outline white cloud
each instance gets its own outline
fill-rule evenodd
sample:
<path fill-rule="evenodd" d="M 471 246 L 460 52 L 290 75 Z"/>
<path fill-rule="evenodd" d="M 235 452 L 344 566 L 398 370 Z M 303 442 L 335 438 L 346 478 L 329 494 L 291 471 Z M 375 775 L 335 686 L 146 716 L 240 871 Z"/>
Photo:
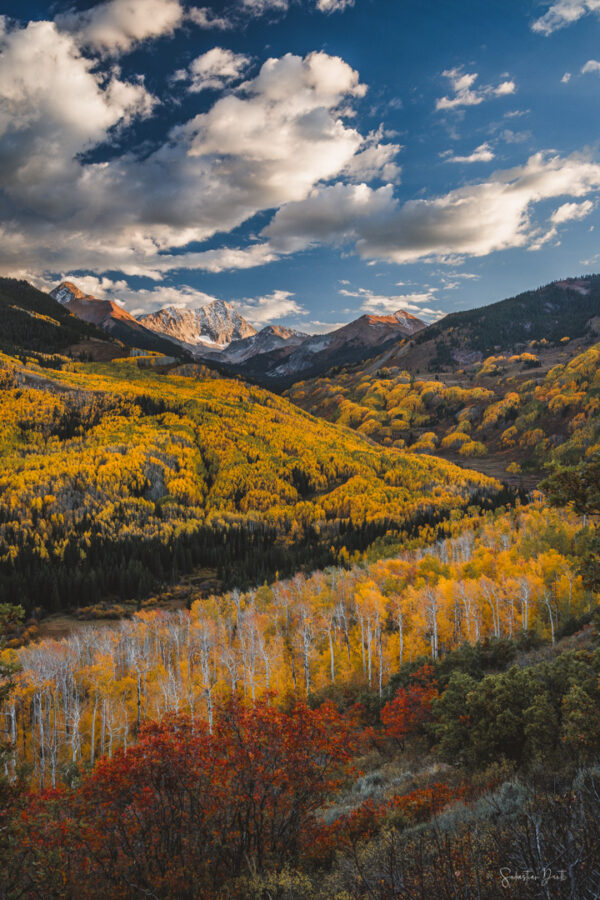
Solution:
<path fill-rule="evenodd" d="M 252 14 L 259 16 L 267 13 L 271 11 L 278 12 L 285 12 L 288 10 L 289 0 L 241 0 L 243 7 Z"/>
<path fill-rule="evenodd" d="M 589 59 L 582 68 L 581 71 L 582 74 L 590 74 L 588 73 L 600 74 L 600 61 Z"/>
<path fill-rule="evenodd" d="M 56 21 L 59 28 L 73 33 L 79 44 L 107 54 L 121 53 L 126 52 L 141 41 L 173 33 L 183 20 L 184 12 L 179 0 L 110 0 L 82 12 L 69 12 L 58 16 Z"/>
<path fill-rule="evenodd" d="M 532 29 L 547 36 L 557 30 L 573 23 L 591 12 L 600 12 L 600 0 L 559 0 L 553 3 L 544 15 L 533 22 Z"/>
<path fill-rule="evenodd" d="M 430 321 L 439 318 L 444 315 L 442 310 L 433 309 L 429 306 L 423 306 L 435 302 L 434 291 L 417 292 L 395 295 L 383 295 L 377 294 L 370 289 L 361 288 L 354 290 L 342 289 L 338 292 L 344 296 L 359 298 L 361 302 L 361 308 L 364 312 L 381 315 L 390 314 L 402 310 L 426 319 Z"/>
<path fill-rule="evenodd" d="M 214 273 L 218 273 L 229 270 L 236 270 L 252 268 L 272 262 L 279 258 L 279 255 L 267 242 L 253 244 L 244 248 L 222 248 L 202 251 L 182 253 L 175 255 L 161 254 L 149 263 L 152 267 L 149 273 L 155 273 L 157 277 L 161 277 L 160 273 L 182 269 L 197 269 Z"/>
<path fill-rule="evenodd" d="M 530 243 L 527 249 L 532 252 L 540 250 L 546 244 L 558 237 L 558 233 L 557 228 L 553 226 L 545 232 L 538 233 L 538 234 Z M 560 241 L 556 241 L 556 245 L 560 245 Z"/>
<path fill-rule="evenodd" d="M 450 82 L 454 96 L 444 96 L 436 101 L 436 110 L 449 110 L 461 107 L 478 105 L 491 97 L 506 96 L 514 93 L 516 89 L 515 83 L 511 80 L 505 80 L 495 87 L 491 85 L 474 87 L 478 77 L 478 73 L 464 73 L 461 68 L 453 68 L 442 73 Z"/>
<path fill-rule="evenodd" d="M 234 81 L 239 80 L 251 60 L 243 54 L 237 54 L 228 49 L 215 47 L 195 59 L 190 65 L 187 71 L 183 70 L 177 73 L 178 80 L 189 80 L 189 91 L 194 92 L 199 92 L 206 89 L 221 89 Z"/>
<path fill-rule="evenodd" d="M 126 280 L 116 280 L 106 277 L 99 277 L 90 274 L 84 275 L 65 272 L 50 279 L 26 272 L 28 278 L 38 289 L 49 292 L 60 282 L 69 281 L 73 283 L 85 293 L 97 298 L 110 300 L 126 308 L 134 315 L 151 313 L 168 306 L 180 308 L 195 309 L 211 303 L 219 298 L 184 284 L 178 287 L 162 285 L 149 289 L 131 287 Z"/>
<path fill-rule="evenodd" d="M 349 180 L 357 182 L 371 180 L 375 178 L 379 178 L 387 182 L 398 182 L 402 169 L 396 164 L 395 159 L 402 147 L 397 144 L 381 142 L 384 135 L 383 126 L 370 133 L 366 138 L 363 144 L 363 149 L 352 157 L 344 169 L 343 173 Z"/>
<path fill-rule="evenodd" d="M 349 323 L 346 321 L 342 322 L 330 323 L 323 322 L 319 320 L 312 320 L 302 325 L 302 330 L 305 330 L 312 334 L 325 334 L 338 329 Z"/>
<path fill-rule="evenodd" d="M 504 129 L 500 134 L 501 139 L 508 144 L 512 144 L 521 143 L 529 140 L 532 136 L 530 131 L 526 131 L 516 132 L 510 129 Z"/>
<path fill-rule="evenodd" d="M 539 240 L 539 230 L 531 220 L 533 208 L 540 201 L 563 196 L 582 197 L 600 189 L 600 165 L 579 154 L 564 158 L 537 153 L 522 166 L 495 173 L 488 181 L 467 185 L 438 198 L 415 200 L 399 203 L 389 186 L 374 190 L 366 185 L 337 185 L 316 190 L 303 202 L 288 204 L 278 211 L 264 233 L 276 250 L 299 250 L 317 241 L 335 243 L 353 243 L 362 257 L 405 263 L 427 258 L 450 262 L 458 255 L 479 256 Z"/>
<path fill-rule="evenodd" d="M 562 77 L 561 79 L 561 83 L 565 84 L 569 82 L 571 80 L 572 76 L 570 72 L 565 72 Z"/>
<path fill-rule="evenodd" d="M 316 9 L 327 14 L 334 12 L 338 12 L 354 5 L 354 0 L 317 0 Z"/>
<path fill-rule="evenodd" d="M 303 249 L 314 243 L 325 242 L 341 243 L 355 239 L 357 226 L 361 227 L 367 221 L 385 219 L 395 207 L 392 185 L 373 190 L 365 184 L 351 185 L 339 184 L 314 190 L 304 201 L 287 204 L 278 211 L 269 225 L 262 231 L 275 251 L 290 252 Z"/>
<path fill-rule="evenodd" d="M 36 273 L 23 273 L 24 277 L 40 290 L 48 292 L 55 288 L 58 282 L 69 281 L 75 284 L 85 293 L 99 299 L 107 298 L 116 301 L 115 293 L 131 291 L 126 280 L 116 281 L 106 276 L 99 277 L 91 274 L 83 275 L 75 275 L 69 272 L 64 272 L 51 278 L 47 278 Z"/>
<path fill-rule="evenodd" d="M 555 224 L 561 224 L 570 221 L 579 220 L 584 218 L 591 213 L 594 208 L 594 203 L 588 200 L 580 203 L 567 202 L 563 204 L 554 211 L 551 216 L 551 221 Z"/>
<path fill-rule="evenodd" d="M 246 268 L 272 260 L 279 251 L 262 243 L 250 247 L 172 254 L 189 244 L 235 228 L 258 212 L 305 199 L 318 182 L 341 176 L 355 155 L 369 151 L 357 164 L 374 172 L 378 164 L 388 173 L 396 148 L 382 150 L 372 136 L 365 138 L 346 122 L 340 110 L 365 93 L 356 72 L 341 59 L 316 51 L 303 59 L 292 54 L 265 62 L 258 75 L 231 95 L 220 98 L 207 112 L 174 129 L 162 147 L 140 160 L 132 152 L 100 163 L 87 163 L 81 154 L 109 138 L 111 131 L 151 112 L 154 101 L 142 84 L 96 74 L 93 61 L 81 56 L 71 34 L 58 32 L 53 22 L 38 22 L 0 37 L 0 214 L 0 270 L 5 271 L 120 270 L 129 275 L 147 275 L 159 279 L 164 272 L 195 265 L 213 271 L 234 267 Z"/>
<path fill-rule="evenodd" d="M 36 183 L 44 181 L 49 192 L 48 203 L 53 205 L 57 199 L 52 190 L 55 185 L 62 188 L 72 183 L 73 174 L 80 168 L 73 158 L 106 139 L 110 128 L 129 123 L 134 117 L 149 115 L 155 102 L 141 83 L 121 81 L 115 73 L 106 80 L 94 71 L 94 62 L 82 57 L 70 36 L 57 31 L 52 22 L 32 22 L 25 28 L 12 30 L 0 38 L 0 186 L 8 191 L 16 202 L 16 194 L 28 195 L 32 202 Z"/>
<path fill-rule="evenodd" d="M 478 146 L 470 155 L 464 156 L 456 155 L 446 156 L 445 161 L 453 163 L 465 163 L 488 162 L 495 158 L 495 155 L 490 144 L 486 142 Z"/>
<path fill-rule="evenodd" d="M 291 315 L 305 314 L 305 309 L 295 300 L 292 292 L 281 290 L 275 290 L 271 293 L 257 298 L 243 300 L 235 304 L 241 314 L 255 326 L 260 326 Z"/>
<path fill-rule="evenodd" d="M 202 29 L 210 29 L 227 30 L 233 27 L 233 22 L 225 16 L 219 16 L 213 12 L 210 8 L 204 7 L 194 7 L 189 10 L 187 18 Z"/>
<path fill-rule="evenodd" d="M 99 277 L 91 275 L 77 276 L 67 273 L 63 273 L 58 281 L 69 281 L 73 282 L 85 293 L 97 298 L 102 299 L 109 295 L 129 290 L 128 283 L 124 280 L 115 281 L 107 277 Z"/>

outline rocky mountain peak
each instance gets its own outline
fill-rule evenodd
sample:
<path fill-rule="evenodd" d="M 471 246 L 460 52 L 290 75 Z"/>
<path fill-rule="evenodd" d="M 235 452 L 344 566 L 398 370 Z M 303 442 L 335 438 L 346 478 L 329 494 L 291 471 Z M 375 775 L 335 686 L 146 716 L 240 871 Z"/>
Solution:
<path fill-rule="evenodd" d="M 63 281 L 55 288 L 50 292 L 50 296 L 63 305 L 68 303 L 73 300 L 93 300 L 98 299 L 90 295 L 87 295 L 71 281 Z"/>
<path fill-rule="evenodd" d="M 166 307 L 154 313 L 139 316 L 138 321 L 152 331 L 165 335 L 182 343 L 191 348 L 204 346 L 225 347 L 233 341 L 253 336 L 257 333 L 255 328 L 241 316 L 231 304 L 226 301 L 217 299 L 197 309 L 189 309 L 174 307 Z"/>

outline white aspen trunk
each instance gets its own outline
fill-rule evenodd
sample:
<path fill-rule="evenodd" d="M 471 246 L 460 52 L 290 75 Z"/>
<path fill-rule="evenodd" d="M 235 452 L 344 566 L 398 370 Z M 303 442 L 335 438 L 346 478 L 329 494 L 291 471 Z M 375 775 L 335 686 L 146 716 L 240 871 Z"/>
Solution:
<path fill-rule="evenodd" d="M 335 685 L 335 665 L 334 648 L 331 623 L 330 621 L 328 628 L 328 632 L 330 655 L 330 671 L 331 683 Z"/>
<path fill-rule="evenodd" d="M 92 718 L 91 732 L 90 755 L 90 766 L 93 768 L 95 760 L 95 736 L 96 718 L 98 702 L 98 696 L 99 695 L 95 694 L 94 704 Z"/>

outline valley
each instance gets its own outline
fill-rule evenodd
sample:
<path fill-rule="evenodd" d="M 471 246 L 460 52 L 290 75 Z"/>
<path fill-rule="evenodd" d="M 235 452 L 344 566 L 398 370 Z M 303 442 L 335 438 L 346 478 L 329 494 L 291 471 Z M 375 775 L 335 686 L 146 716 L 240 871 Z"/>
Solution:
<path fill-rule="evenodd" d="M 598 714 L 597 489 L 599 360 L 593 316 L 561 339 L 566 312 L 559 307 L 555 321 L 539 319 L 535 338 L 485 352 L 473 313 L 462 330 L 438 324 L 391 337 L 398 321 L 347 326 L 352 342 L 331 340 L 345 362 L 305 380 L 301 364 L 282 395 L 234 376 L 217 357 L 254 365 L 261 379 L 277 357 L 289 366 L 310 338 L 277 328 L 231 339 L 213 359 L 164 336 L 169 353 L 139 346 L 138 333 L 82 321 L 54 299 L 12 282 L 3 288 L 40 316 L 38 330 L 16 329 L 0 360 L 0 706 L 5 724 L 0 802 L 10 827 L 0 838 L 1 885 L 7 896 L 65 896 L 55 878 L 93 899 L 107 872 L 113 896 L 128 896 L 130 880 L 166 899 L 186 895 L 187 866 L 194 865 L 192 898 L 260 897 L 279 883 L 293 900 L 354 896 L 358 882 L 386 897 L 402 871 L 406 899 L 440 886 L 434 873 L 448 858 L 454 866 L 444 899 L 482 883 L 493 900 L 505 890 L 481 857 L 499 864 L 523 858 L 529 817 L 539 815 L 545 842 L 576 827 L 563 808 L 574 791 L 587 811 L 577 828 L 596 820 L 595 781 L 572 781 L 594 759 L 600 736 Z M 155 862 L 143 862 L 117 838 L 126 795 L 137 847 L 153 847 Z M 266 799 L 263 824 L 238 831 L 230 825 L 251 810 L 257 790 Z M 210 827 L 214 837 L 179 856 L 167 835 L 202 835 Z M 266 843 L 264 868 L 251 877 L 238 852 L 258 858 L 257 841 Z M 160 819 L 180 806 L 182 785 L 194 803 L 164 831 Z M 508 831 L 502 805 L 506 791 L 515 795 Z M 548 816 L 548 777 L 561 782 Z M 542 760 L 551 761 L 547 776 L 532 776 Z M 453 824 L 443 850 L 439 840 L 447 820 Z M 277 838 L 272 823 L 285 821 L 287 831 Z M 331 782 L 321 779 L 331 753 Z"/>

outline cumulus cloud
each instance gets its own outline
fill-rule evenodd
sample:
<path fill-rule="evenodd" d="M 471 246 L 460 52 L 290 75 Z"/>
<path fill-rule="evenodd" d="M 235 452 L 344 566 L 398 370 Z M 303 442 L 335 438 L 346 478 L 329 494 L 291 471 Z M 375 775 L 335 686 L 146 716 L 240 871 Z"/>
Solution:
<path fill-rule="evenodd" d="M 135 117 L 149 115 L 155 102 L 141 82 L 122 81 L 115 73 L 106 80 L 94 71 L 94 63 L 81 55 L 71 36 L 60 33 L 51 22 L 31 22 L 27 27 L 10 31 L 0 38 L 0 188 L 8 192 L 17 212 L 20 195 L 23 205 L 35 202 L 36 184 L 44 183 L 49 208 L 58 201 L 57 191 L 65 190 L 59 205 L 67 204 L 67 214 L 71 212 L 67 187 L 81 167 L 74 157 L 103 141 L 112 127 L 127 125 Z"/>
<path fill-rule="evenodd" d="M 488 162 L 494 159 L 495 155 L 490 144 L 486 142 L 478 146 L 471 154 L 464 156 L 458 155 L 448 154 L 444 154 L 446 162 L 457 163 L 465 163 Z"/>
<path fill-rule="evenodd" d="M 274 249 L 281 252 L 292 252 L 303 249 L 315 243 L 326 242 L 341 244 L 357 238 L 357 228 L 364 229 L 371 222 L 385 220 L 395 208 L 392 185 L 387 185 L 375 190 L 364 184 L 354 185 L 338 184 L 314 190 L 304 201 L 287 204 L 277 212 L 270 224 L 263 231 L 263 236 L 267 238 Z"/>
<path fill-rule="evenodd" d="M 533 233 L 533 238 L 527 249 L 531 251 L 537 251 L 550 242 L 555 240 L 556 246 L 560 244 L 558 226 L 567 222 L 580 220 L 586 217 L 594 209 L 595 203 L 588 200 L 580 203 L 568 202 L 563 204 L 554 211 L 550 218 L 551 227 L 545 231 L 541 230 Z"/>
<path fill-rule="evenodd" d="M 354 290 L 341 289 L 339 293 L 345 296 L 360 298 L 361 302 L 361 308 L 364 312 L 382 315 L 394 313 L 400 310 L 404 310 L 427 320 L 432 321 L 445 315 L 442 310 L 434 309 L 428 304 L 435 302 L 434 291 L 420 292 L 393 295 L 383 294 L 377 294 L 370 289 L 361 288 Z"/>
<path fill-rule="evenodd" d="M 327 14 L 342 11 L 345 9 L 354 5 L 354 0 L 317 0 L 316 6 L 318 10 Z"/>
<path fill-rule="evenodd" d="M 452 262 L 457 255 L 483 256 L 495 251 L 521 246 L 538 239 L 539 231 L 531 219 L 534 206 L 541 201 L 562 196 L 581 197 L 600 189 L 600 165 L 581 155 L 575 154 L 565 158 L 536 153 L 522 166 L 496 173 L 487 181 L 465 186 L 433 199 L 411 200 L 402 204 L 394 197 L 391 185 L 375 190 L 365 185 L 338 185 L 317 189 L 304 201 L 288 204 L 278 211 L 263 233 L 275 248 L 299 250 L 316 241 L 353 244 L 362 257 L 385 259 L 399 264 L 430 258 Z"/>
<path fill-rule="evenodd" d="M 589 13 L 600 12 L 600 0 L 560 0 L 552 4 L 545 14 L 532 23 L 532 29 L 547 36 L 557 30 L 573 23 Z"/>
<path fill-rule="evenodd" d="M 584 65 L 581 70 L 581 74 L 589 74 L 591 73 L 596 74 L 600 74 L 600 62 L 596 60 L 590 59 Z"/>
<path fill-rule="evenodd" d="M 175 255 L 169 254 L 161 254 L 148 263 L 152 266 L 149 271 L 150 276 L 161 277 L 160 273 L 172 271 L 179 269 L 197 269 L 213 273 L 218 273 L 229 270 L 236 270 L 252 268 L 272 262 L 279 258 L 279 254 L 266 242 L 253 244 L 244 248 L 223 248 L 193 252 L 186 252 Z"/>
<path fill-rule="evenodd" d="M 296 301 L 293 293 L 285 290 L 275 290 L 269 294 L 256 298 L 246 299 L 235 304 L 241 314 L 254 325 L 259 327 L 263 325 L 291 315 L 298 315 L 306 312 L 303 306 Z"/>
<path fill-rule="evenodd" d="M 395 150 L 380 149 L 372 136 L 365 138 L 346 122 L 342 108 L 349 112 L 351 101 L 365 94 L 357 73 L 341 59 L 318 51 L 303 58 L 291 54 L 265 62 L 256 78 L 245 83 L 234 95 L 221 97 L 209 110 L 172 130 L 164 144 L 141 160 L 131 152 L 100 163 L 88 163 L 82 154 L 105 141 L 114 130 L 150 113 L 155 102 L 140 81 L 124 81 L 115 73 L 104 77 L 96 72 L 92 61 L 81 55 L 73 36 L 49 22 L 37 22 L 0 36 L 0 206 L 5 227 L 0 226 L 0 268 L 4 271 L 43 269 L 54 272 L 70 269 L 109 270 L 158 278 L 166 271 L 197 265 L 211 271 L 256 265 L 272 260 L 278 251 L 264 244 L 213 251 L 180 252 L 186 245 L 235 228 L 258 212 L 305 199 L 319 182 L 341 176 L 356 155 L 369 151 L 357 165 L 372 172 L 389 167 Z"/>
<path fill-rule="evenodd" d="M 221 89 L 240 78 L 250 62 L 249 58 L 243 54 L 237 54 L 228 49 L 216 47 L 197 57 L 186 70 L 179 70 L 176 74 L 176 80 L 190 80 L 188 89 L 192 92 L 199 92 L 206 89 Z"/>
<path fill-rule="evenodd" d="M 71 11 L 58 16 L 56 20 L 58 27 L 73 34 L 79 44 L 105 54 L 127 53 L 136 43 L 172 33 L 183 22 L 184 12 L 179 0 L 110 0 L 82 12 Z"/>
<path fill-rule="evenodd" d="M 213 12 L 210 8 L 204 7 L 193 7 L 188 12 L 187 18 L 195 24 L 204 29 L 210 29 L 227 30 L 233 27 L 233 22 L 225 16 L 219 16 Z"/>
<path fill-rule="evenodd" d="M 129 292 L 130 288 L 126 280 L 114 280 L 106 276 L 102 276 L 74 274 L 67 271 L 50 278 L 35 272 L 26 272 L 20 273 L 22 277 L 29 281 L 40 290 L 48 292 L 55 288 L 59 282 L 68 281 L 74 283 L 85 293 L 99 299 L 111 299 L 116 301 L 116 292 Z"/>
<path fill-rule="evenodd" d="M 160 286 L 150 289 L 136 290 L 119 287 L 119 297 L 125 301 L 134 315 L 152 312 L 168 306 L 189 309 L 197 309 L 213 302 L 219 298 L 187 285 L 177 287 Z M 285 317 L 304 314 L 305 310 L 294 298 L 294 294 L 284 290 L 275 290 L 269 294 L 255 298 L 247 298 L 231 301 L 236 310 L 253 324 L 259 327 Z M 83 279 L 74 279 L 79 285 Z"/>
<path fill-rule="evenodd" d="M 513 80 L 506 80 L 494 87 L 490 85 L 482 86 L 474 86 L 478 78 L 478 73 L 466 73 L 460 68 L 453 68 L 442 73 L 450 82 L 453 92 L 452 96 L 444 96 L 436 101 L 436 110 L 449 110 L 461 107 L 478 105 L 490 98 L 509 95 L 515 92 L 516 86 Z"/>
<path fill-rule="evenodd" d="M 561 224 L 570 221 L 583 219 L 592 212 L 595 204 L 591 201 L 587 200 L 580 203 L 567 202 L 563 204 L 552 213 L 551 220 L 554 224 Z"/>

